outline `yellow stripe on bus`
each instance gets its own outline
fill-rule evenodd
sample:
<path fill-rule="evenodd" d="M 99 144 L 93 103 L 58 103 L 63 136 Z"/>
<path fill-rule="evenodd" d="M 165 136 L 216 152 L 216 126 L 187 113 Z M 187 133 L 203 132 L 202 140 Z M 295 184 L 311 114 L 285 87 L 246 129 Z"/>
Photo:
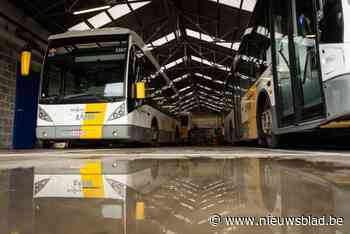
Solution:
<path fill-rule="evenodd" d="M 101 161 L 93 161 L 85 164 L 80 170 L 83 186 L 83 194 L 85 198 L 103 198 L 104 196 L 104 186 L 102 172 L 102 166 Z"/>
<path fill-rule="evenodd" d="M 83 126 L 81 128 L 82 133 L 80 137 L 82 139 L 101 139 L 102 137 L 102 132 L 107 104 L 105 103 L 99 103 L 97 104 L 86 104 L 85 111 L 85 117 L 83 122 Z"/>
<path fill-rule="evenodd" d="M 344 120 L 346 121 L 334 121 L 329 123 L 325 125 L 321 125 L 321 128 L 325 129 L 340 128 L 349 128 L 350 126 L 350 121 L 348 120 Z"/>
<path fill-rule="evenodd" d="M 245 107 L 246 113 L 241 113 L 246 116 L 245 117 L 246 121 L 242 123 L 243 127 L 242 126 L 243 133 L 243 137 L 246 139 L 255 139 L 258 137 L 257 130 L 257 124 L 256 117 L 257 115 L 256 110 L 257 102 L 256 104 L 257 98 L 257 83 L 255 83 L 246 93 L 243 97 L 242 99 Z"/>

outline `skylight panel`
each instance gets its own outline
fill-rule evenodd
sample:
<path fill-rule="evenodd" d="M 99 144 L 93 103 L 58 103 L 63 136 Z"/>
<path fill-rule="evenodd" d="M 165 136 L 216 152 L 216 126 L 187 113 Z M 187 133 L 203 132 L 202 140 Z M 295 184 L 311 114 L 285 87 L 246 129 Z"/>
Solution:
<path fill-rule="evenodd" d="M 201 33 L 201 39 L 208 42 L 213 42 L 214 41 L 212 37 L 206 34 Z"/>
<path fill-rule="evenodd" d="M 191 74 L 185 74 L 185 75 L 178 77 L 173 80 L 174 83 L 175 81 L 175 83 L 183 80 L 188 78 L 190 75 Z"/>
<path fill-rule="evenodd" d="M 204 78 L 204 79 L 212 81 L 214 79 L 212 77 L 204 75 L 200 73 L 195 73 L 196 76 Z"/>
<path fill-rule="evenodd" d="M 175 39 L 176 38 L 175 33 L 171 33 L 166 36 L 168 41 L 168 42 Z"/>
<path fill-rule="evenodd" d="M 219 104 L 215 102 L 210 102 L 209 100 L 205 99 L 202 98 L 204 97 L 199 97 L 201 103 L 204 103 L 213 107 L 214 108 L 218 109 L 222 109 L 223 108 L 223 104 Z"/>
<path fill-rule="evenodd" d="M 217 101 L 213 100 L 210 98 L 203 96 L 199 96 L 199 99 L 202 100 L 203 100 L 211 104 L 215 105 L 219 105 L 221 106 L 225 104 L 224 102 Z"/>
<path fill-rule="evenodd" d="M 204 89 L 208 91 L 212 91 L 212 89 L 208 87 L 201 85 L 198 84 L 199 87 Z"/>
<path fill-rule="evenodd" d="M 179 90 L 179 92 L 183 92 L 190 89 L 191 87 L 192 86 L 188 86 L 184 88 Z"/>
<path fill-rule="evenodd" d="M 215 93 L 219 95 L 221 95 L 221 92 L 216 90 L 213 90 L 213 89 L 206 86 L 205 86 L 198 84 L 197 85 L 197 86 L 208 91 L 214 92 Z"/>
<path fill-rule="evenodd" d="M 213 42 L 214 41 L 212 37 L 209 35 L 195 31 L 190 29 L 186 29 L 186 34 L 191 37 L 193 37 L 197 39 L 202 40 L 209 42 Z"/>
<path fill-rule="evenodd" d="M 89 23 L 95 28 L 99 28 L 111 22 L 112 21 L 108 15 L 104 12 L 100 13 L 93 17 L 89 19 L 88 20 Z"/>
<path fill-rule="evenodd" d="M 121 4 L 117 5 L 113 7 L 108 10 L 109 14 L 111 15 L 114 20 L 119 18 L 130 13 L 131 12 L 130 9 L 127 4 Z"/>
<path fill-rule="evenodd" d="M 200 39 L 200 33 L 196 31 L 190 29 L 186 29 L 186 33 L 188 36 L 193 37 L 199 39 Z"/>
<path fill-rule="evenodd" d="M 152 43 L 153 46 L 160 46 L 168 42 L 166 38 L 167 37 L 163 37 L 161 38 L 160 38 L 153 42 Z"/>
<path fill-rule="evenodd" d="M 188 93 L 185 95 L 183 96 L 186 97 L 190 96 L 194 94 L 193 90 L 192 92 Z"/>
<path fill-rule="evenodd" d="M 216 67 L 221 70 L 225 71 L 229 71 L 230 69 L 230 68 L 223 65 L 212 62 L 205 59 L 200 58 L 196 56 L 191 56 L 191 58 L 193 61 L 197 61 L 197 62 L 205 64 L 211 66 Z"/>
<path fill-rule="evenodd" d="M 145 46 L 147 50 L 152 50 L 155 48 L 153 47 L 158 47 L 170 42 L 176 39 L 176 35 L 180 36 L 181 35 L 180 31 L 175 31 L 177 32 L 172 32 L 167 35 L 160 38 L 150 43 Z"/>
<path fill-rule="evenodd" d="M 163 71 L 171 68 L 175 66 L 184 62 L 185 60 L 185 58 L 181 58 L 179 59 L 178 59 L 165 65 L 160 68 L 161 71 Z"/>
<path fill-rule="evenodd" d="M 175 108 L 175 106 L 171 105 L 166 105 L 168 106 L 164 106 L 162 107 L 168 109 Z"/>
<path fill-rule="evenodd" d="M 182 104 L 186 104 L 182 106 L 184 106 L 189 105 L 187 104 L 191 102 L 196 100 L 195 99 L 193 96 L 192 98 L 186 100 L 186 101 L 182 102 Z"/>
<path fill-rule="evenodd" d="M 218 97 L 213 95 L 210 95 L 210 98 L 220 101 L 222 99 Z M 198 93 L 204 96 L 208 96 L 208 94 L 204 92 L 199 90 Z"/>
<path fill-rule="evenodd" d="M 88 30 L 91 28 L 84 22 L 82 22 L 68 29 L 68 31 L 81 31 Z"/>
<path fill-rule="evenodd" d="M 164 91 L 171 88 L 171 86 L 170 85 L 166 85 L 161 88 L 163 91 Z"/>
<path fill-rule="evenodd" d="M 215 44 L 223 47 L 231 49 L 231 44 L 233 43 L 225 41 L 219 38 L 215 38 L 209 35 L 199 32 L 195 31 L 191 29 L 186 29 L 186 34 L 191 37 L 208 42 L 215 42 Z M 234 50 L 238 50 L 240 44 L 238 43 L 234 43 L 232 49 Z"/>
<path fill-rule="evenodd" d="M 181 107 L 182 110 L 186 110 L 194 107 L 194 105 L 195 107 L 197 103 L 193 102 L 190 103 L 186 105 Z"/>
<path fill-rule="evenodd" d="M 239 42 L 235 43 L 233 43 L 233 46 L 231 42 L 217 42 L 216 44 L 220 46 L 225 47 L 231 49 L 231 45 L 232 45 L 232 49 L 234 50 L 238 50 L 240 45 L 240 44 Z"/>
<path fill-rule="evenodd" d="M 165 99 L 165 98 L 161 96 L 162 97 L 156 97 L 152 99 L 155 101 L 157 101 Z"/>
<path fill-rule="evenodd" d="M 127 4 L 119 4 L 109 9 L 108 11 L 113 18 L 113 19 L 117 19 L 126 15 L 130 13 L 131 11 Z M 144 2 L 130 3 L 131 8 L 135 11 L 136 10 L 150 3 L 150 1 L 148 1 Z"/>
<path fill-rule="evenodd" d="M 131 8 L 135 11 L 136 10 L 150 3 L 152 1 L 146 1 L 144 2 L 130 3 Z"/>
<path fill-rule="evenodd" d="M 204 107 L 207 108 L 220 112 L 222 109 L 222 107 L 220 107 L 214 106 L 214 105 L 207 102 L 203 100 L 200 100 L 200 103 L 206 106 Z"/>
<path fill-rule="evenodd" d="M 219 3 L 230 7 L 236 8 L 240 8 L 241 0 L 219 0 Z M 256 2 L 256 0 L 244 0 L 243 2 L 242 9 L 247 11 L 252 12 L 254 9 Z M 216 3 L 218 1 L 216 0 L 209 0 Z"/>

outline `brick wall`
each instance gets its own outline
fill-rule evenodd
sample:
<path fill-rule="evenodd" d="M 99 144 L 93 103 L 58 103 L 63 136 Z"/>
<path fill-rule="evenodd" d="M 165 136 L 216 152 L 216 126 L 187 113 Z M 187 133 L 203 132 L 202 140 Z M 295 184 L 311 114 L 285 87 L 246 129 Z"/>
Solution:
<path fill-rule="evenodd" d="M 0 148 L 12 148 L 12 134 L 13 130 L 14 110 L 15 103 L 16 85 L 16 65 L 19 53 L 20 53 L 19 48 L 13 45 L 6 41 L 0 40 Z"/>

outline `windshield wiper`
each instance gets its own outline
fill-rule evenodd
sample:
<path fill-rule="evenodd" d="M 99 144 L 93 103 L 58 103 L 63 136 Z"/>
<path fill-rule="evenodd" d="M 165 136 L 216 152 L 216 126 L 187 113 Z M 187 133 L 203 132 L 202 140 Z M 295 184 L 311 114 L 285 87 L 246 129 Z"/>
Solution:
<path fill-rule="evenodd" d="M 86 98 L 91 99 L 99 99 L 103 100 L 114 101 L 115 99 L 115 97 L 107 97 L 103 95 L 99 94 L 86 93 L 82 93 L 80 94 L 68 95 L 63 97 L 62 99 L 67 100 L 81 99 Z"/>

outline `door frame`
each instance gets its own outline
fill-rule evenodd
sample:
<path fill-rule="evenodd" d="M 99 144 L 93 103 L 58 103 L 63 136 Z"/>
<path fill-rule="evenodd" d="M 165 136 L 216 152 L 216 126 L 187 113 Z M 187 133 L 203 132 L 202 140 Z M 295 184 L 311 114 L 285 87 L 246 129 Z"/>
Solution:
<path fill-rule="evenodd" d="M 321 119 L 325 117 L 326 113 L 325 99 L 323 87 L 321 65 L 320 61 L 319 44 L 319 35 L 320 34 L 316 33 L 316 53 L 317 61 L 320 73 L 319 79 L 320 85 L 322 108 L 319 115 L 312 118 L 311 119 L 303 116 L 304 107 L 303 106 L 303 94 L 302 85 L 298 79 L 297 76 L 296 54 L 294 42 L 294 31 L 293 26 L 294 22 L 293 15 L 292 1 L 294 2 L 297 0 L 287 0 L 288 18 L 288 42 L 290 74 L 292 94 L 294 113 L 292 119 L 288 118 L 284 120 L 282 110 L 283 112 L 283 106 L 282 100 L 280 94 L 278 75 L 276 63 L 277 63 L 276 47 L 275 36 L 275 16 L 274 18 L 275 7 L 274 0 L 269 0 L 269 5 L 271 45 L 272 60 L 274 88 L 276 108 L 277 122 L 278 129 L 279 128 L 287 127 L 293 125 L 299 125 L 306 122 L 317 119 Z M 317 19 L 317 15 L 316 0 L 312 0 L 313 8 L 313 15 L 314 19 Z M 316 32 L 319 32 L 318 24 L 314 20 L 314 25 Z"/>

